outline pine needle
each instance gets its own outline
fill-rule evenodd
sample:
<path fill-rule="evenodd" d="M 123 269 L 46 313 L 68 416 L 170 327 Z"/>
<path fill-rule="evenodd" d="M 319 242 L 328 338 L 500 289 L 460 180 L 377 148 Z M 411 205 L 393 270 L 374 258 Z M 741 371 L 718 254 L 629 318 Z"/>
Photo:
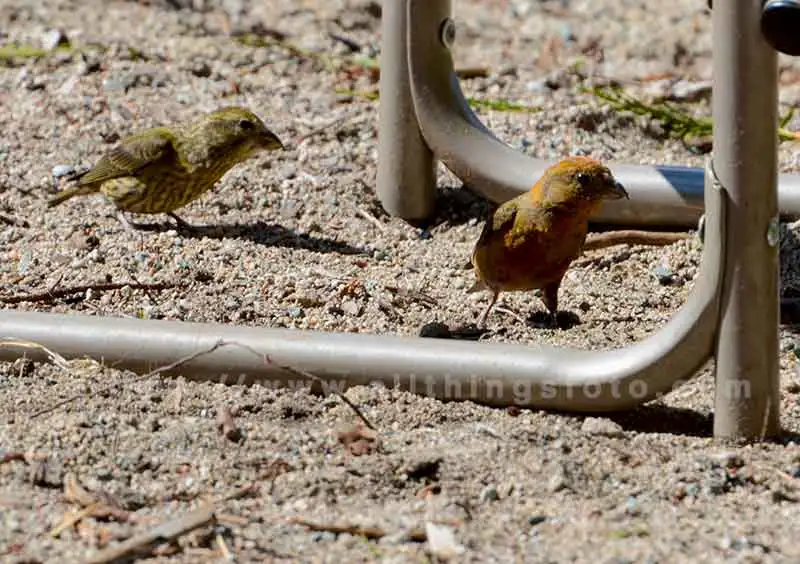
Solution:
<path fill-rule="evenodd" d="M 599 86 L 585 89 L 585 91 L 606 102 L 619 112 L 630 112 L 637 115 L 645 116 L 660 123 L 666 133 L 675 138 L 685 142 L 691 139 L 711 137 L 713 129 L 712 117 L 696 117 L 691 115 L 681 105 L 664 101 L 649 104 L 625 92 L 618 86 Z M 788 131 L 785 127 L 793 117 L 794 111 L 792 108 L 787 114 L 781 118 L 778 133 L 780 141 L 800 141 L 800 132 Z"/>
<path fill-rule="evenodd" d="M 505 100 L 478 99 L 467 97 L 468 103 L 475 108 L 482 108 L 504 112 L 527 113 L 535 113 L 541 111 L 541 107 L 529 106 L 512 102 Z M 367 90 L 357 91 L 337 88 L 336 93 L 341 95 L 350 96 L 367 100 L 374 101 L 379 100 L 379 92 L 376 90 Z"/>

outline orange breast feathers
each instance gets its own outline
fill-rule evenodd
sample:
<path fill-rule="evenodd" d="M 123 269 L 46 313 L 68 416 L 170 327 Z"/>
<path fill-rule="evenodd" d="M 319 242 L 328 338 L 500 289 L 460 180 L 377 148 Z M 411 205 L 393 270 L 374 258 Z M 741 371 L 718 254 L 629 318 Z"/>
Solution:
<path fill-rule="evenodd" d="M 627 193 L 614 178 L 608 168 L 596 160 L 585 157 L 570 157 L 549 168 L 530 191 L 502 204 L 490 214 L 473 252 L 472 260 L 478 280 L 494 292 L 532 290 L 559 283 L 570 264 L 581 252 L 588 230 L 588 220 L 604 200 L 627 197 Z"/>

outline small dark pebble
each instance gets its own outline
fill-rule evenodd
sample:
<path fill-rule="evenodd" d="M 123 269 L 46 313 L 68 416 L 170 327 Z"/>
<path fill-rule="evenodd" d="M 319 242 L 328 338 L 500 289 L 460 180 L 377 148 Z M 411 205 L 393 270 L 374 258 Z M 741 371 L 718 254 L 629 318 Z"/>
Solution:
<path fill-rule="evenodd" d="M 547 520 L 547 517 L 543 515 L 536 515 L 528 518 L 528 523 L 532 526 L 536 526 L 543 523 Z"/>
<path fill-rule="evenodd" d="M 451 338 L 452 334 L 448 325 L 441 322 L 431 322 L 426 324 L 420 329 L 419 336 L 427 338 Z"/>
<path fill-rule="evenodd" d="M 405 473 L 410 480 L 421 480 L 425 478 L 437 479 L 439 471 L 443 458 L 439 457 L 432 458 L 421 458 L 417 460 L 409 462 L 405 467 L 400 469 L 399 473 Z"/>
<path fill-rule="evenodd" d="M 452 329 L 442 322 L 431 322 L 426 324 L 420 329 L 419 336 L 426 338 L 454 339 L 475 341 L 488 332 L 488 330 L 479 328 L 474 324 L 459 326 Z"/>
<path fill-rule="evenodd" d="M 668 285 L 672 283 L 674 279 L 674 275 L 672 271 L 666 266 L 662 265 L 658 265 L 653 269 L 652 273 L 656 278 L 660 284 L 664 285 Z"/>

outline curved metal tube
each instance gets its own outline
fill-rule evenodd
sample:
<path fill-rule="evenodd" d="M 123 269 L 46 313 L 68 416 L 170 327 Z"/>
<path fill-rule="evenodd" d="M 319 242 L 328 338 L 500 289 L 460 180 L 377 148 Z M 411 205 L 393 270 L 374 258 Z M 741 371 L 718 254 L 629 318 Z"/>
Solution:
<path fill-rule="evenodd" d="M 425 141 L 439 159 L 471 189 L 488 199 L 500 203 L 528 190 L 552 162 L 532 158 L 508 146 L 485 127 L 471 109 L 462 92 L 449 49 L 442 41 L 443 29 L 451 14 L 450 0 L 407 0 L 407 41 L 411 90 L 418 121 Z M 703 211 L 703 195 L 704 175 L 702 169 L 673 166 L 649 166 L 613 164 L 609 167 L 630 193 L 630 200 L 607 201 L 592 221 L 624 225 L 651 225 L 695 227 Z M 780 209 L 786 216 L 800 216 L 800 175 L 780 175 Z"/>
<path fill-rule="evenodd" d="M 89 356 L 112 366 L 144 372 L 209 348 L 220 339 L 242 346 L 226 346 L 197 357 L 170 372 L 192 378 L 243 384 L 270 380 L 287 386 L 304 379 L 281 368 L 281 364 L 313 373 L 341 389 L 376 382 L 447 400 L 469 400 L 496 406 L 513 405 L 584 412 L 597 412 L 630 408 L 670 390 L 680 379 L 692 377 L 712 353 L 719 306 L 719 290 L 724 268 L 725 191 L 709 188 L 706 192 L 707 223 L 703 260 L 696 283 L 686 303 L 661 330 L 640 342 L 617 350 L 589 351 L 526 345 L 464 342 L 448 340 L 360 334 L 346 334 L 191 323 L 35 313 L 7 310 L 0 313 L 0 337 L 36 342 L 68 358 Z M 6 346 L 0 347 L 0 360 L 12 360 L 26 353 L 34 359 L 45 359 L 45 352 Z"/>

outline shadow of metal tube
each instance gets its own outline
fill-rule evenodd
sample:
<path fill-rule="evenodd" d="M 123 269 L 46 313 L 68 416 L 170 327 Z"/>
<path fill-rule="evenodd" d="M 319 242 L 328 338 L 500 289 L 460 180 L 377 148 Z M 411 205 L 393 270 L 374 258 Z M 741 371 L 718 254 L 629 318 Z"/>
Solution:
<path fill-rule="evenodd" d="M 470 188 L 486 198 L 499 203 L 526 192 L 552 162 L 532 158 L 508 146 L 489 131 L 471 109 L 462 92 L 447 42 L 453 36 L 446 28 L 452 24 L 450 0 L 407 0 L 407 39 L 411 92 L 423 137 L 436 156 Z M 625 225 L 654 225 L 694 227 L 703 211 L 704 174 L 702 169 L 674 166 L 650 166 L 610 164 L 612 171 L 630 193 L 630 200 L 608 201 L 592 219 L 597 222 Z M 779 200 L 782 212 L 789 216 L 800 216 L 800 175 L 781 175 Z"/>
<path fill-rule="evenodd" d="M 190 323 L 26 312 L 10 310 L 0 311 L 0 338 L 36 342 L 68 358 L 89 356 L 111 366 L 145 372 L 209 348 L 220 339 L 243 346 L 225 346 L 191 360 L 170 372 L 189 378 L 243 384 L 269 381 L 287 386 L 301 378 L 280 368 L 283 364 L 312 373 L 343 388 L 377 382 L 446 400 L 468 400 L 497 406 L 514 405 L 583 412 L 598 412 L 629 408 L 656 397 L 694 374 L 711 356 L 719 307 L 718 291 L 724 267 L 725 194 L 721 189 L 706 189 L 706 236 L 700 272 L 687 302 L 661 330 L 638 343 L 617 350 L 587 351 L 551 347 L 360 334 L 345 334 Z M 0 360 L 12 360 L 24 354 L 39 360 L 46 358 L 43 351 L 6 345 L 0 348 Z"/>

